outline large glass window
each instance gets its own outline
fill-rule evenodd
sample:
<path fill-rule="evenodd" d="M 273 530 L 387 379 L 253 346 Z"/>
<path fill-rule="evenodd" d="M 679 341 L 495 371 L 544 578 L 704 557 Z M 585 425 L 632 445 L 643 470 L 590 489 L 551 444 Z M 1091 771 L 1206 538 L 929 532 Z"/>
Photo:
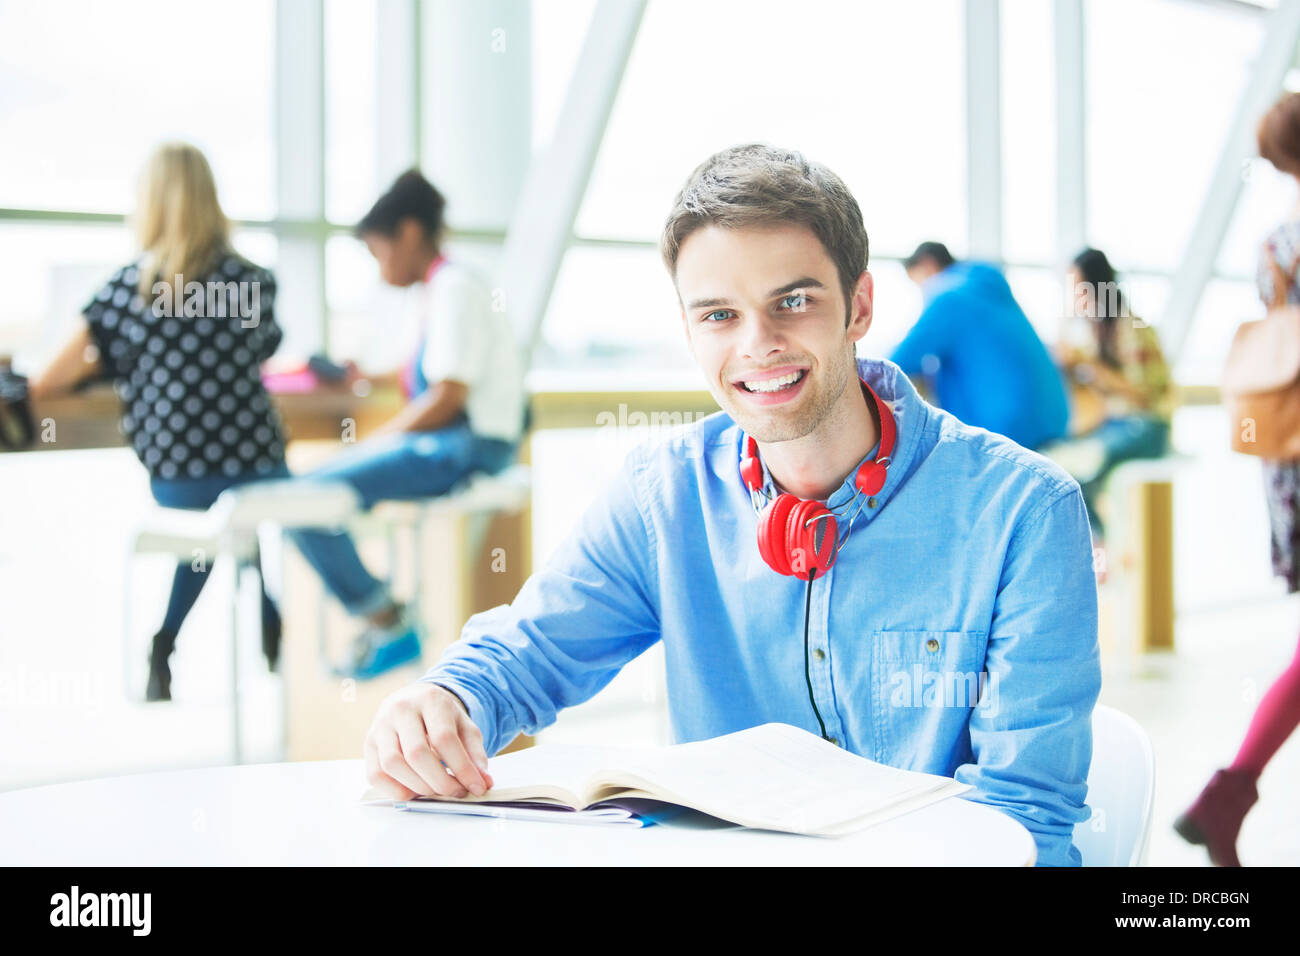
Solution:
<path fill-rule="evenodd" d="M 1086 131 L 1088 174 L 1087 211 L 1090 239 L 1120 267 L 1173 271 L 1183 253 L 1262 35 L 1260 13 L 1228 4 L 1191 3 L 1180 0 L 1091 0 L 1086 9 Z"/>
<path fill-rule="evenodd" d="M 1242 320 L 1261 317 L 1263 313 L 1254 282 L 1217 278 L 1207 284 L 1173 373 L 1177 380 L 1184 383 L 1217 385 L 1221 379 L 1224 361 L 1237 326 Z"/>
<path fill-rule="evenodd" d="M 1242 189 L 1233 218 L 1218 258 L 1217 268 L 1222 274 L 1253 279 L 1260 260 L 1261 247 L 1267 237 L 1282 221 L 1296 219 L 1300 210 L 1296 179 L 1277 170 L 1266 160 L 1255 157 L 1241 166 Z"/>
<path fill-rule="evenodd" d="M 693 364 L 686 346 L 676 293 L 657 252 L 654 248 L 572 245 L 566 252 L 551 297 L 542 330 L 542 338 L 533 362 L 544 367 L 578 366 L 589 363 L 685 368 Z"/>
<path fill-rule="evenodd" d="M 962 21 L 960 0 L 934 0 L 906 5 L 838 3 L 820 0 L 802 4 L 794 20 L 786 3 L 721 0 L 703 4 L 648 4 L 575 228 L 578 237 L 642 241 L 645 250 L 576 246 L 568 251 L 544 325 L 544 363 L 577 362 L 586 357 L 680 366 L 690 361 L 681 335 L 678 303 L 654 247 L 675 195 L 692 169 L 715 150 L 752 140 L 795 148 L 841 175 L 860 203 L 871 242 L 874 272 L 885 258 L 903 256 L 924 239 L 941 239 L 961 248 L 965 234 L 965 168 L 962 107 Z M 548 87 L 537 92 L 535 103 L 554 114 L 570 74 L 540 52 L 535 75 L 553 65 Z M 902 332 L 888 327 L 904 310 L 895 298 L 872 336 L 881 344 Z M 534 125 L 541 143 L 555 119 L 543 113 Z M 567 13 L 575 25 L 587 17 L 579 4 Z M 540 32 L 547 31 L 549 11 L 535 23 Z"/>
<path fill-rule="evenodd" d="M 0 187 L 0 207 L 124 213 L 132 208 L 138 172 L 151 147 L 162 140 L 183 139 L 203 149 L 213 167 L 227 213 L 238 218 L 270 218 L 273 209 L 272 120 L 274 5 L 260 0 L 227 0 L 218 10 L 206 4 L 182 4 L 160 0 L 137 0 L 129 5 L 78 0 L 53 3 L 0 3 Z"/>
<path fill-rule="evenodd" d="M 596 0 L 532 0 L 531 13 L 532 45 L 531 49 L 532 117 L 532 146 L 535 153 L 549 143 L 584 41 Z"/>
<path fill-rule="evenodd" d="M 376 0 L 325 0 L 325 211 L 327 220 L 345 224 L 355 223 L 376 199 L 376 97 L 377 93 L 376 34 Z"/>
<path fill-rule="evenodd" d="M 0 288 L 5 289 L 6 305 L 0 312 L 0 354 L 28 353 L 44 355 L 55 347 L 81 309 L 117 268 L 125 264 L 133 253 L 133 241 L 127 229 L 120 225 L 61 225 L 0 222 Z"/>
<path fill-rule="evenodd" d="M 1054 75 L 1052 3 L 1002 3 L 1000 9 L 1001 45 L 1001 119 L 1002 135 L 1003 255 L 1011 261 L 1049 265 L 1055 261 L 1056 179 L 1055 123 L 1045 120 L 1055 115 Z"/>
<path fill-rule="evenodd" d="M 957 0 L 931 0 L 908 4 L 847 4 L 821 0 L 802 3 L 795 18 L 787 3 L 722 0 L 701 4 L 650 3 L 647 8 L 577 225 L 580 236 L 656 239 L 674 197 L 691 170 L 715 150 L 755 140 L 795 148 L 839 173 L 858 199 L 875 249 L 883 255 L 906 254 L 923 238 L 965 236 L 961 5 Z"/>

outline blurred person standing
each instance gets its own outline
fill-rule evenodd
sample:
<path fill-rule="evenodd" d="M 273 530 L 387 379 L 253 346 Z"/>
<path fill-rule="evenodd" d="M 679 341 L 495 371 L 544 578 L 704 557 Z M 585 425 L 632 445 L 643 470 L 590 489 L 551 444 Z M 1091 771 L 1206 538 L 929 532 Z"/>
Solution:
<path fill-rule="evenodd" d="M 909 278 L 920 287 L 925 305 L 919 319 L 889 357 L 910 376 L 924 375 L 933 381 L 936 404 L 967 424 L 1001 434 L 1034 451 L 1066 434 L 1068 406 L 1063 380 L 1048 351 L 1016 301 L 1002 273 L 992 264 L 973 261 L 957 262 L 941 242 L 923 242 L 904 263 Z"/>
<path fill-rule="evenodd" d="M 1061 346 L 1060 363 L 1068 380 L 1082 390 L 1092 393 L 1102 410 L 1102 421 L 1071 439 L 1070 443 L 1095 442 L 1099 452 L 1084 473 L 1075 473 L 1084 494 L 1095 542 L 1099 548 L 1105 526 L 1098 514 L 1097 499 L 1106 479 L 1116 466 L 1128 460 L 1159 457 L 1167 453 L 1175 396 L 1157 332 L 1132 312 L 1127 297 L 1122 294 L 1115 271 L 1102 251 L 1088 248 L 1077 254 L 1066 274 L 1075 312 L 1069 319 L 1084 318 L 1090 330 L 1077 345 L 1067 334 Z"/>
<path fill-rule="evenodd" d="M 1176 819 L 1175 830 L 1191 843 L 1206 846 L 1212 863 L 1221 866 L 1241 866 L 1235 845 L 1245 816 L 1258 799 L 1257 782 L 1267 764 L 1300 724 L 1300 642 L 1291 661 L 1262 697 L 1231 766 L 1217 770 L 1191 805 Z M 1263 460 L 1262 467 L 1270 525 L 1273 574 L 1285 579 L 1288 594 L 1300 591 L 1300 460 L 1277 461 Z M 1257 290 L 1264 305 L 1300 304 L 1300 201 L 1268 237 L 1261 251 L 1257 275 Z M 1281 172 L 1300 181 L 1300 93 L 1285 94 L 1262 118 L 1256 130 L 1259 154 Z"/>

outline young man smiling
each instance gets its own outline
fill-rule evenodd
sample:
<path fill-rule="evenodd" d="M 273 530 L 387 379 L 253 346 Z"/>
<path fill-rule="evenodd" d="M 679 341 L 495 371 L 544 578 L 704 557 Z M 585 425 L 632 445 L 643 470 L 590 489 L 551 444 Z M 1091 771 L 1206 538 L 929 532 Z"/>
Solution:
<path fill-rule="evenodd" d="M 855 359 L 855 345 L 871 327 L 874 291 L 859 205 L 835 174 L 791 151 L 749 144 L 717 153 L 692 173 L 669 216 L 660 245 L 679 294 L 686 340 L 723 412 L 684 427 L 671 441 L 641 444 L 549 563 L 526 582 L 513 604 L 477 614 L 425 678 L 384 701 L 365 741 L 368 779 L 397 796 L 480 793 L 493 785 L 485 761 L 521 732 L 534 733 L 605 686 L 622 666 L 657 641 L 664 640 L 672 727 L 677 743 L 708 738 L 772 721 L 800 726 L 865 757 L 900 767 L 951 776 L 974 787 L 963 796 L 1010 814 L 1034 835 L 1039 865 L 1079 865 L 1071 831 L 1090 814 L 1084 802 L 1091 754 L 1090 717 L 1100 688 L 1096 595 L 1088 521 L 1078 484 L 1058 466 L 1001 436 L 968 425 L 922 401 L 905 375 L 890 361 Z"/>

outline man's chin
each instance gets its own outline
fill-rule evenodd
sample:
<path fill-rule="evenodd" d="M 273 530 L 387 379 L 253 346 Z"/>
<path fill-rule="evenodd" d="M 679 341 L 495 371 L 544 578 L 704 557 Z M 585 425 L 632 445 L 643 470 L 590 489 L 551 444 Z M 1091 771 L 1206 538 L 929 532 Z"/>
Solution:
<path fill-rule="evenodd" d="M 767 413 L 757 414 L 751 409 L 738 409 L 734 402 L 723 403 L 723 410 L 739 425 L 746 435 L 750 436 L 763 443 L 772 443 L 788 441 L 803 437 L 812 431 L 813 425 L 803 419 L 807 416 L 785 414 L 777 408 Z"/>

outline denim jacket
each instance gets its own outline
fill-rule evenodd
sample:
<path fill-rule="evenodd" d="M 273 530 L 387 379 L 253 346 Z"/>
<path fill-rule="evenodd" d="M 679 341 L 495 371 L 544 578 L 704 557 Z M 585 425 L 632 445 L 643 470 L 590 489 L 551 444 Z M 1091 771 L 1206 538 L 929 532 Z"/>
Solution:
<path fill-rule="evenodd" d="M 1092 746 L 1090 717 L 1100 689 L 1096 591 L 1088 520 L 1078 483 L 1059 466 L 999 435 L 969 426 L 923 400 L 897 365 L 887 360 L 858 360 L 859 373 L 893 409 L 899 436 L 883 488 L 861 509 L 833 566 L 812 584 L 807 678 L 803 637 L 806 581 L 774 573 L 757 552 L 755 511 L 738 470 L 744 435 L 722 411 L 637 447 L 550 561 L 528 579 L 513 603 L 476 614 L 423 680 L 444 685 L 462 698 L 491 756 L 523 732 L 532 734 L 554 722 L 559 710 L 587 701 L 628 662 L 662 639 L 672 731 L 676 743 L 705 739 L 775 720 L 821 733 L 809 696 L 809 682 L 828 737 L 856 754 L 893 766 L 949 776 L 974 787 L 961 796 L 1010 814 L 1034 836 L 1038 865 L 1080 865 L 1072 828 L 1090 816 L 1085 800 Z M 840 510 L 856 493 L 850 474 L 828 504 Z"/>

